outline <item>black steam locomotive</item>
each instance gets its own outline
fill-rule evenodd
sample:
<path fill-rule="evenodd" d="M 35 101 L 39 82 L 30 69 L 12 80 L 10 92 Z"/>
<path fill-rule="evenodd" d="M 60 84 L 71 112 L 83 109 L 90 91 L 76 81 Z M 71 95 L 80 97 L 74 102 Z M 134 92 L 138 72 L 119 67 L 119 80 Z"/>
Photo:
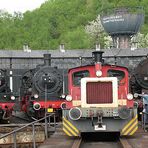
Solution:
<path fill-rule="evenodd" d="M 147 58 L 143 60 L 136 66 L 138 67 L 135 67 L 134 71 L 131 78 L 131 89 L 133 93 L 134 95 L 134 93 L 143 94 L 148 94 L 148 58 Z"/>
<path fill-rule="evenodd" d="M 58 113 L 61 109 L 61 105 L 64 101 L 65 99 L 63 93 L 63 79 L 62 70 L 60 70 L 55 67 L 51 67 L 51 55 L 49 54 L 44 54 L 44 63 L 43 65 L 39 65 L 34 69 L 29 70 L 23 74 L 22 78 L 21 93 L 21 110 L 25 112 L 30 116 L 36 118 L 40 118 L 44 116 L 45 114 L 45 112 L 52 112 L 57 111 Z"/>
<path fill-rule="evenodd" d="M 144 107 L 145 109 L 145 101 L 142 100 L 145 99 L 147 100 L 146 102 L 148 102 L 147 98 L 147 97 L 144 96 L 148 96 L 148 58 L 147 58 L 143 60 L 135 67 L 135 68 L 130 80 L 131 84 L 131 90 L 135 97 L 138 104 L 138 120 L 142 120 L 141 117 L 140 113 L 143 112 Z"/>
<path fill-rule="evenodd" d="M 12 95 L 14 94 L 12 93 L 10 88 L 11 88 L 12 83 L 12 79 L 11 74 L 12 71 L 1 69 L 0 70 L 0 122 L 7 121 L 9 122 L 9 118 L 11 117 L 14 104 L 15 98 L 16 97 Z"/>

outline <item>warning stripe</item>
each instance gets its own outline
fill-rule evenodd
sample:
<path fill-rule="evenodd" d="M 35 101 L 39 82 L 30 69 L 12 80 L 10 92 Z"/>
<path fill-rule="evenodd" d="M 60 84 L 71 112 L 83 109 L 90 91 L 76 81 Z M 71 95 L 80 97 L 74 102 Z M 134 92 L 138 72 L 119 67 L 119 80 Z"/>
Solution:
<path fill-rule="evenodd" d="M 63 130 L 68 136 L 72 136 L 64 127 Z"/>
<path fill-rule="evenodd" d="M 133 132 L 133 128 L 134 130 L 136 126 L 137 128 L 138 122 L 137 120 L 136 122 L 131 125 L 124 134 L 124 135 L 128 135 L 132 130 Z"/>
<path fill-rule="evenodd" d="M 138 127 L 137 125 L 135 128 L 129 135 L 132 135 L 137 131 Z"/>
<path fill-rule="evenodd" d="M 124 128 L 122 130 L 121 134 L 124 135 L 130 135 L 134 134 L 138 127 L 138 125 L 137 114 L 133 119 L 128 122 L 128 124 L 126 124 Z"/>
<path fill-rule="evenodd" d="M 79 136 L 80 134 L 80 133 L 76 127 L 70 122 L 64 118 L 63 119 L 63 129 L 65 133 L 69 136 Z"/>
<path fill-rule="evenodd" d="M 66 127 L 67 130 L 70 131 L 71 134 L 75 136 L 78 136 L 78 134 L 73 131 L 73 129 L 64 123 L 63 122 L 63 127 Z"/>
<path fill-rule="evenodd" d="M 78 134 L 79 132 L 79 130 L 70 122 L 64 118 L 63 117 L 63 121 L 67 124 L 72 128 L 74 129 L 72 130 L 75 130 Z"/>
<path fill-rule="evenodd" d="M 129 123 L 128 121 L 128 123 L 122 130 L 123 133 L 134 121 L 135 120 L 137 120 L 137 114 L 132 120 L 131 119 Z"/>

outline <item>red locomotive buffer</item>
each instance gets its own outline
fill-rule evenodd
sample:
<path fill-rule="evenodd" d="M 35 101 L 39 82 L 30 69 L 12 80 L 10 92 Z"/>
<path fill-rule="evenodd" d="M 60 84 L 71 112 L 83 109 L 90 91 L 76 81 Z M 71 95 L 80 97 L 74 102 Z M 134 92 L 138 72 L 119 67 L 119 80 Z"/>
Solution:
<path fill-rule="evenodd" d="M 104 64 L 104 62 L 102 59 L 102 53 L 104 52 L 98 51 L 94 51 L 93 54 L 94 64 L 92 65 L 82 66 L 70 69 L 68 73 L 69 94 L 65 99 L 70 102 L 66 104 L 63 110 L 63 129 L 65 133 L 69 136 L 81 136 L 81 133 L 96 132 L 118 132 L 122 135 L 133 135 L 138 128 L 137 113 L 137 109 L 134 105 L 133 95 L 129 91 L 129 87 L 128 72 L 127 68 L 119 66 L 113 65 Z"/>

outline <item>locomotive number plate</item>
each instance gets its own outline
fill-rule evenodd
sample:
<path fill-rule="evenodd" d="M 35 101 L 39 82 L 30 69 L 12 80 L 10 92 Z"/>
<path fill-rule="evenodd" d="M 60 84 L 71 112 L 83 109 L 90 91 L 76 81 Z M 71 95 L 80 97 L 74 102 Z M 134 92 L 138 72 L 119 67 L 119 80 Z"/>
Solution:
<path fill-rule="evenodd" d="M 98 125 L 95 125 L 94 128 L 94 130 L 98 131 L 101 130 L 106 130 L 106 125 L 102 125 L 102 127 L 98 127 Z"/>
<path fill-rule="evenodd" d="M 48 108 L 47 111 L 48 112 L 50 113 L 53 112 L 53 108 Z"/>

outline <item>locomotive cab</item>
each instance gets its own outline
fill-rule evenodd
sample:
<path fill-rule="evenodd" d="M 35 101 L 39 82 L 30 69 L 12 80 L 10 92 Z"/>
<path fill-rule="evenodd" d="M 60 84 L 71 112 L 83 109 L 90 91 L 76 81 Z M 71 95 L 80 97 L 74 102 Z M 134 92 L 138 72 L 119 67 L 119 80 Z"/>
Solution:
<path fill-rule="evenodd" d="M 119 66 L 114 65 L 114 66 L 102 63 L 103 62 L 102 57 L 102 52 L 94 52 L 95 55 L 93 57 L 95 60 L 94 64 L 92 65 L 83 66 L 71 69 L 70 69 L 68 74 L 69 94 L 72 98 L 66 106 L 66 109 L 63 109 L 63 129 L 66 134 L 70 136 L 79 136 L 83 133 L 92 132 L 118 132 L 122 135 L 132 135 L 137 129 L 138 124 L 137 123 L 136 109 L 134 107 L 134 103 L 132 94 L 130 94 L 128 88 L 129 88 L 128 72 L 127 68 Z"/>

